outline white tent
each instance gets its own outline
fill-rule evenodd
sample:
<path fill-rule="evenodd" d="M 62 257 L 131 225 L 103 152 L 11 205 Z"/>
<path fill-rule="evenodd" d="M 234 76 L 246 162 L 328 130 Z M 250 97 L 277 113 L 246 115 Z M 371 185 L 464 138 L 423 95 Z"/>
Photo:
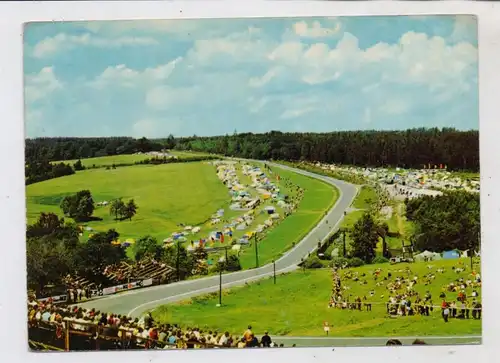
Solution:
<path fill-rule="evenodd" d="M 423 252 L 415 256 L 414 257 L 416 261 L 423 261 L 425 260 L 430 261 L 439 260 L 441 259 L 441 255 L 438 253 L 434 253 L 426 250 L 426 251 Z"/>

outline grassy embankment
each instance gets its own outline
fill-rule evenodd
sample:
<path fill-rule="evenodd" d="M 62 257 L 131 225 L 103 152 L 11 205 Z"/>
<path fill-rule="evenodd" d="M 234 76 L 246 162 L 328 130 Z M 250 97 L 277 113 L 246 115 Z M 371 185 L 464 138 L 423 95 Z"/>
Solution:
<path fill-rule="evenodd" d="M 402 274 L 402 270 L 409 266 L 413 273 L 421 277 L 429 272 L 428 263 L 392 265 L 368 265 L 352 269 L 352 271 L 365 272 L 368 277 L 366 286 L 348 279 L 343 283 L 350 287 L 349 293 L 354 299 L 357 295 L 370 297 L 369 292 L 374 289 L 373 308 L 372 312 L 331 309 L 327 307 L 330 296 L 332 283 L 330 269 L 298 271 L 277 277 L 277 285 L 273 284 L 273 278 L 223 291 L 223 307 L 216 307 L 219 295 L 215 293 L 160 307 L 153 312 L 153 316 L 161 322 L 177 323 L 183 326 L 198 326 L 241 334 L 249 323 L 259 335 L 267 329 L 271 335 L 308 336 L 323 336 L 322 323 L 328 321 L 331 327 L 330 336 L 345 337 L 412 336 L 444 336 L 481 334 L 481 320 L 452 320 L 447 324 L 443 322 L 438 308 L 428 317 L 421 316 L 403 317 L 387 317 L 385 304 L 389 295 L 384 285 L 377 287 L 369 272 L 380 266 L 384 277 L 390 271 L 394 277 Z M 431 293 L 434 304 L 439 305 L 440 301 L 438 297 L 444 285 L 460 277 L 469 278 L 468 260 L 432 261 L 433 268 L 436 278 L 432 285 L 417 284 L 414 289 L 423 296 L 428 289 Z M 450 268 L 460 264 L 467 266 L 466 272 L 458 274 Z M 442 274 L 435 272 L 438 267 L 446 267 L 446 272 Z M 456 294 L 447 293 L 448 300 L 456 300 Z M 472 290 L 467 289 L 469 297 Z"/>

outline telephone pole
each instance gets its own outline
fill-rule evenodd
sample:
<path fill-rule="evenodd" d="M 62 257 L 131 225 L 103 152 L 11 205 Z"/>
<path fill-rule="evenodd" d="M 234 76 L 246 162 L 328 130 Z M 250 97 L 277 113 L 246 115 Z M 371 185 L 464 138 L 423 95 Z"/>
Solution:
<path fill-rule="evenodd" d="M 256 264 L 256 268 L 260 267 L 259 266 L 258 252 L 257 239 L 257 234 L 256 232 L 254 237 L 255 249 Z"/>
<path fill-rule="evenodd" d="M 274 284 L 276 284 L 276 269 L 275 262 L 273 259 L 272 263 L 273 261 L 273 272 Z"/>
<path fill-rule="evenodd" d="M 177 276 L 177 280 L 180 281 L 180 241 L 177 241 L 177 259 L 176 264 Z"/>

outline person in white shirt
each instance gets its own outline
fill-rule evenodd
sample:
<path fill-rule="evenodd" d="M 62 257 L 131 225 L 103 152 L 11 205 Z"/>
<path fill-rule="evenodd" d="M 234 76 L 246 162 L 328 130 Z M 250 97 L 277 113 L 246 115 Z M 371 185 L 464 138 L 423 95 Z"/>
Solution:
<path fill-rule="evenodd" d="M 447 306 L 443 311 L 443 318 L 445 322 L 448 322 L 448 318 L 450 313 L 450 310 Z"/>
<path fill-rule="evenodd" d="M 226 344 L 227 344 L 228 340 L 228 335 L 229 335 L 226 331 L 226 333 L 222 335 L 218 343 L 218 345 L 223 346 Z"/>

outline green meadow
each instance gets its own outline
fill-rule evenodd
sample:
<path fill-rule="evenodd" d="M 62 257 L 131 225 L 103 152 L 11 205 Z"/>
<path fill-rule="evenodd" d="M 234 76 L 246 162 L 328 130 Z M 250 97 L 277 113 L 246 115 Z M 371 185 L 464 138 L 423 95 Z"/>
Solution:
<path fill-rule="evenodd" d="M 272 278 L 223 291 L 222 307 L 217 307 L 218 292 L 159 307 L 153 311 L 153 317 L 161 322 L 176 323 L 182 326 L 196 326 L 208 329 L 228 330 L 233 334 L 241 334 L 249 323 L 255 332 L 261 335 L 266 329 L 272 335 L 307 336 L 323 336 L 323 321 L 328 321 L 331 327 L 329 336 L 346 337 L 410 336 L 431 336 L 470 335 L 481 334 L 481 320 L 466 320 L 452 319 L 445 325 L 438 308 L 429 317 L 421 316 L 389 317 L 386 312 L 385 303 L 389 296 L 385 285 L 377 287 L 370 273 L 381 267 L 383 277 L 389 272 L 394 276 L 406 275 L 403 270 L 408 266 L 414 275 L 421 277 L 429 272 L 428 265 L 432 265 L 432 272 L 436 274 L 436 278 L 431 285 L 417 284 L 414 289 L 423 296 L 427 290 L 431 292 L 433 304 L 440 305 L 439 295 L 443 286 L 460 277 L 469 278 L 469 259 L 445 260 L 428 263 L 367 265 L 349 270 L 367 273 L 366 286 L 348 279 L 342 283 L 350 288 L 351 301 L 358 296 L 366 296 L 373 304 L 372 311 L 356 311 L 328 308 L 332 284 L 330 269 L 298 271 L 277 276 L 277 285 L 273 284 Z M 457 273 L 452 270 L 452 266 L 467 266 L 466 272 Z M 456 300 L 456 293 L 447 293 L 447 301 Z M 440 267 L 447 269 L 443 274 L 435 271 Z M 372 299 L 369 293 L 372 289 L 375 293 Z M 470 296 L 472 290 L 468 289 L 466 293 Z"/>
<path fill-rule="evenodd" d="M 377 196 L 375 191 L 373 187 L 367 186 L 366 185 L 361 187 L 352 205 L 353 208 L 358 209 L 368 209 L 373 203 L 377 201 Z"/>
<path fill-rule="evenodd" d="M 40 212 L 52 212 L 63 216 L 59 204 L 64 197 L 83 189 L 89 189 L 92 193 L 95 202 L 110 201 L 120 197 L 126 200 L 133 198 L 139 207 L 137 215 L 130 221 L 115 221 L 109 212 L 109 206 L 95 207 L 94 216 L 102 218 L 102 221 L 93 221 L 86 224 L 98 231 L 105 231 L 114 227 L 120 234 L 122 239 L 129 238 L 137 238 L 149 234 L 162 240 L 176 230 L 179 223 L 195 225 L 205 222 L 219 208 L 225 205 L 228 200 L 227 188 L 217 179 L 213 166 L 208 163 L 179 163 L 160 165 L 140 165 L 107 170 L 102 168 L 80 171 L 73 175 L 49 180 L 26 186 L 28 223 L 35 221 Z"/>
<path fill-rule="evenodd" d="M 153 157 L 146 154 L 123 154 L 121 155 L 105 156 L 101 157 L 85 158 L 81 159 L 82 164 L 86 167 L 99 167 L 116 165 L 123 164 L 130 164 L 142 161 Z M 183 158 L 201 156 L 206 156 L 208 155 L 203 153 L 191 152 L 173 151 L 169 153 L 174 155 L 181 159 Z M 73 164 L 78 160 L 76 159 L 72 160 L 64 160 L 52 162 L 55 163 L 60 163 Z"/>

